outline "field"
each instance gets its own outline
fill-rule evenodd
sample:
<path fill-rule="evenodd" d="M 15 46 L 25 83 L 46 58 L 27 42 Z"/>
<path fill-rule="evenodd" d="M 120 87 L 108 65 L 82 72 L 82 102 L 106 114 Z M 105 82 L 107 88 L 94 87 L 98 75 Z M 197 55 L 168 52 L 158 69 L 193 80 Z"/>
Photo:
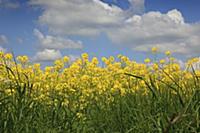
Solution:
<path fill-rule="evenodd" d="M 146 58 L 143 63 L 138 63 L 129 59 L 128 57 L 121 55 L 117 57 L 102 57 L 101 61 L 94 57 L 90 57 L 85 52 L 81 57 L 75 61 L 71 62 L 69 57 L 66 56 L 61 59 L 55 61 L 54 65 L 43 68 L 38 63 L 32 64 L 27 56 L 23 56 L 13 57 L 13 54 L 0 52 L 0 132 L 3 133 L 62 133 L 141 133 L 174 133 L 178 132 L 191 133 L 200 133 L 200 72 L 194 64 L 199 61 L 199 57 L 188 60 L 186 68 L 182 68 L 168 50 L 165 54 L 165 59 L 156 59 L 157 49 L 152 47 L 152 54 L 156 57 L 153 59 Z"/>

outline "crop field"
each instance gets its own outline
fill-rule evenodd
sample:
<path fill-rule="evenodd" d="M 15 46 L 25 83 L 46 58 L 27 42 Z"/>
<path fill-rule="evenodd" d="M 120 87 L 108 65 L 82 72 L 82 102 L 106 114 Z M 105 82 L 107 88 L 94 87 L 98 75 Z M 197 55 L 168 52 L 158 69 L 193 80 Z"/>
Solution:
<path fill-rule="evenodd" d="M 155 58 L 146 58 L 142 64 L 129 59 L 127 56 L 119 55 L 116 57 L 103 57 L 99 59 L 95 57 L 89 57 L 88 53 L 84 53 L 77 60 L 71 61 L 69 57 L 65 56 L 55 61 L 53 65 L 42 68 L 39 63 L 32 64 L 27 56 L 22 56 L 14 57 L 13 54 L 0 52 L 0 132 L 3 133 L 177 133 L 200 133 L 200 71 L 198 67 L 199 58 L 195 58 L 188 60 L 184 69 L 171 54 L 170 51 L 166 51 L 164 59 L 156 59 L 157 49 L 152 47 L 152 53 Z"/>

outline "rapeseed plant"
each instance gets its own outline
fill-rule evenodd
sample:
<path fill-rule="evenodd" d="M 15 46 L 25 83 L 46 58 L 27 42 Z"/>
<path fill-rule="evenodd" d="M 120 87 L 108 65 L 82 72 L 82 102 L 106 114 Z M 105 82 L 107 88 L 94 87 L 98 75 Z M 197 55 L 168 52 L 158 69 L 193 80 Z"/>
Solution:
<path fill-rule="evenodd" d="M 61 59 L 56 60 L 52 66 L 47 66 L 42 70 L 40 63 L 31 64 L 27 56 L 18 56 L 16 61 L 11 53 L 6 53 L 0 52 L 0 112 L 1 110 L 0 132 L 32 132 L 30 131 L 45 132 L 50 130 L 48 128 L 54 129 L 57 132 L 79 132 L 83 131 L 88 132 L 117 132 L 141 132 L 174 131 L 179 132 L 183 131 L 200 132 L 200 122 L 199 118 L 200 106 L 199 92 L 200 82 L 199 83 L 200 70 L 192 68 L 190 69 L 182 69 L 172 56 L 170 51 L 164 52 L 169 61 L 162 59 L 156 61 L 147 57 L 143 63 L 138 63 L 129 59 L 128 57 L 119 54 L 117 58 L 111 56 L 108 58 L 104 57 L 100 60 L 104 63 L 101 68 L 98 58 L 94 57 L 90 60 L 88 53 L 83 53 L 80 58 L 71 63 L 69 56 L 65 56 Z M 187 67 L 192 67 L 193 64 L 199 62 L 199 58 L 194 58 L 187 61 Z M 151 52 L 156 55 L 158 48 L 154 47 Z M 50 125 L 45 128 L 45 125 L 40 123 L 45 122 Z M 182 122 L 178 122 L 179 118 Z"/>

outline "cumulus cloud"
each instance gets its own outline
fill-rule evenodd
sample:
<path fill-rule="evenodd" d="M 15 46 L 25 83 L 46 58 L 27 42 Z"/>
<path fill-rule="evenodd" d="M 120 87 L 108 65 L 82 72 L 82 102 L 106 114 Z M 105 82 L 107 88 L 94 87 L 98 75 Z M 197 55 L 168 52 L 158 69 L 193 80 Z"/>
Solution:
<path fill-rule="evenodd" d="M 76 42 L 72 40 L 63 38 L 57 36 L 55 37 L 56 36 L 46 35 L 46 36 L 41 33 L 38 29 L 34 29 L 34 33 L 36 37 L 37 37 L 42 48 L 53 49 L 81 49 L 83 47 L 82 42 L 78 41 Z"/>
<path fill-rule="evenodd" d="M 200 38 L 200 23 L 195 23 L 191 24 L 185 22 L 181 12 L 175 9 L 167 12 L 168 13 L 162 13 L 155 11 L 153 11 L 141 14 L 144 9 L 144 0 L 128 0 L 131 4 L 130 9 L 125 11 L 114 5 L 110 6 L 105 3 L 98 0 L 47 0 L 32 0 L 31 3 L 33 5 L 40 5 L 43 9 L 43 13 L 39 18 L 39 22 L 44 25 L 48 27 L 51 32 L 61 35 L 79 35 L 88 36 L 97 35 L 102 32 L 106 33 L 113 43 L 121 45 L 125 47 L 129 47 L 135 50 L 142 51 L 148 51 L 152 46 L 157 46 L 162 50 L 160 51 L 169 50 L 182 54 L 188 55 L 197 54 L 200 52 L 200 44 L 199 46 Z"/>
<path fill-rule="evenodd" d="M 62 55 L 59 50 L 49 49 L 45 49 L 42 51 L 37 52 L 35 56 L 33 57 L 33 61 L 40 62 L 49 61 L 53 61 L 58 59 L 62 57 Z"/>
<path fill-rule="evenodd" d="M 8 42 L 8 40 L 6 36 L 4 35 L 0 35 L 0 45 L 5 44 L 9 43 Z"/>
<path fill-rule="evenodd" d="M 45 10 L 39 18 L 39 21 L 41 24 L 48 25 L 49 30 L 53 32 L 58 34 L 73 35 L 79 35 L 88 36 L 97 35 L 102 32 L 102 30 L 112 27 L 120 26 L 119 25 L 119 24 L 124 18 L 123 12 L 119 7 L 115 6 L 110 7 L 108 4 L 104 3 L 99 0 L 47 0 L 32 0 L 31 3 L 33 5 L 39 5 Z"/>
<path fill-rule="evenodd" d="M 34 34 L 38 39 L 40 47 L 39 51 L 36 54 L 33 58 L 33 61 L 42 62 L 49 61 L 53 61 L 62 57 L 60 50 L 67 49 L 81 49 L 83 47 L 82 42 L 78 41 L 74 41 L 69 39 L 67 39 L 57 36 L 45 35 L 38 30 L 39 29 L 34 29 Z M 76 59 L 76 57 L 72 55 L 70 55 L 71 59 L 74 60 Z"/>
<path fill-rule="evenodd" d="M 161 14 L 160 12 L 149 12 L 144 14 L 140 16 L 138 15 L 134 15 L 125 22 L 123 26 L 119 27 L 107 32 L 109 36 L 113 42 L 121 44 L 125 44 L 135 50 L 142 51 L 148 51 L 151 47 L 155 46 L 159 47 L 161 51 L 168 50 L 170 50 L 174 52 L 182 54 L 186 54 L 199 53 L 200 51 L 199 47 L 200 37 L 199 39 L 200 33 L 200 24 L 191 24 L 185 23 L 184 19 L 182 15 L 178 10 L 174 9 L 165 14 Z"/>
<path fill-rule="evenodd" d="M 0 7 L 8 9 L 16 9 L 20 7 L 20 3 L 18 1 L 4 0 L 0 0 Z"/>

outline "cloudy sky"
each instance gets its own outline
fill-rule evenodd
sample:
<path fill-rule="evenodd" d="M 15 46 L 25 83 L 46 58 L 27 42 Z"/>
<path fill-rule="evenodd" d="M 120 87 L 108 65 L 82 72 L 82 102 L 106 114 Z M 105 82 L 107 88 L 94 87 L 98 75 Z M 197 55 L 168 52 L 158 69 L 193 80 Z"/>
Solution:
<path fill-rule="evenodd" d="M 96 56 L 98 57 L 122 54 L 139 61 L 150 55 L 149 51 L 153 46 L 157 46 L 162 51 L 171 50 L 175 56 L 182 59 L 194 56 L 200 56 L 200 0 L 146 0 L 62 0 L 0 0 L 0 50 L 7 51 L 12 51 L 17 55 L 29 55 L 33 61 L 49 61 L 57 59 L 64 55 L 68 55 L 74 58 L 87 51 L 92 56 Z"/>

